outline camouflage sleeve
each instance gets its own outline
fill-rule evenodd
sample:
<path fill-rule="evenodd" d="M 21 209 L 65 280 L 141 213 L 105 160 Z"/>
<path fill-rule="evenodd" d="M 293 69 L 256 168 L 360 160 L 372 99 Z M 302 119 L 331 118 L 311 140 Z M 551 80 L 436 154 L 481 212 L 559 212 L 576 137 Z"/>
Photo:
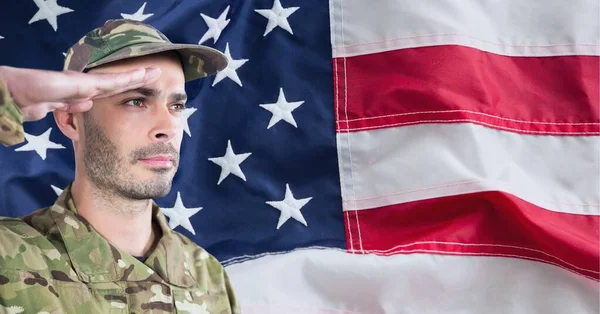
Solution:
<path fill-rule="evenodd" d="M 20 110 L 12 98 L 4 81 L 0 75 L 0 143 L 7 146 L 18 144 L 24 141 L 23 116 Z"/>

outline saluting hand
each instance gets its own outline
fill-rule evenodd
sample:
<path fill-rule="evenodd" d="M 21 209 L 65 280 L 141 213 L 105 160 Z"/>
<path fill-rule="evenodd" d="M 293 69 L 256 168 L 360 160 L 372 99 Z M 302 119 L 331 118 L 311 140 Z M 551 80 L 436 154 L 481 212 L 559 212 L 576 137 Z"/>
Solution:
<path fill-rule="evenodd" d="M 45 117 L 49 111 L 60 110 L 71 112 L 83 112 L 88 110 L 92 107 L 93 99 L 111 96 L 127 90 L 137 88 L 153 82 L 160 76 L 160 69 L 156 67 L 141 68 L 130 71 L 118 73 L 84 73 L 73 71 L 53 71 L 0 66 L 0 75 L 6 83 L 12 97 L 23 113 L 25 122 L 39 120 Z"/>

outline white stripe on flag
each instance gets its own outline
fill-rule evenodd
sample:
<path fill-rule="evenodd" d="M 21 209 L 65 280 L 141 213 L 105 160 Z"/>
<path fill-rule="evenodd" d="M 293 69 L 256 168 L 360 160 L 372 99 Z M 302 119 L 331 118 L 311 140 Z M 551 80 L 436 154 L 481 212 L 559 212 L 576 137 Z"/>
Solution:
<path fill-rule="evenodd" d="M 598 174 L 599 136 L 537 136 L 506 132 L 467 123 L 463 124 L 423 124 L 394 128 L 337 134 L 338 144 L 342 146 L 340 157 L 342 177 L 346 178 L 343 189 L 344 210 L 358 210 L 439 197 L 494 190 L 504 191 L 546 209 L 566 213 L 596 215 L 600 214 L 599 178 L 592 174 Z"/>
<path fill-rule="evenodd" d="M 388 256 L 359 255 L 333 250 L 300 250 L 285 254 L 268 256 L 227 267 L 227 271 L 236 290 L 245 314 L 261 313 L 312 314 L 394 314 L 458 313 L 467 314 L 494 313 L 522 313 L 533 314 L 562 313 L 595 314 L 599 312 L 598 296 L 600 292 L 599 283 L 554 266 L 531 261 L 511 258 L 417 254 Z"/>
<path fill-rule="evenodd" d="M 548 0 L 543 2 L 532 0 L 461 0 L 459 5 L 456 1 L 439 0 L 402 1 L 398 0 L 360 1 L 330 0 L 330 9 L 333 50 L 333 57 L 352 56 L 412 47 L 455 44 L 467 46 L 494 53 L 515 56 L 551 56 L 579 54 L 584 55 L 600 55 L 598 14 L 600 5 L 598 1 L 581 1 Z"/>

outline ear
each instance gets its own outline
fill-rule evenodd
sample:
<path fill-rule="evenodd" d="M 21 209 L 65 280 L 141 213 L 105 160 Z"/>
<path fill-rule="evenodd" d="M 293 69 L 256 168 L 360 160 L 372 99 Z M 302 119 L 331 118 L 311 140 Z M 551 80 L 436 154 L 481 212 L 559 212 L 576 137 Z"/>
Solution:
<path fill-rule="evenodd" d="M 82 113 L 70 113 L 65 111 L 59 110 L 55 110 L 53 113 L 56 123 L 59 128 L 64 135 L 73 141 L 79 141 L 82 130 L 83 132 L 83 127 L 82 123 L 83 115 Z"/>

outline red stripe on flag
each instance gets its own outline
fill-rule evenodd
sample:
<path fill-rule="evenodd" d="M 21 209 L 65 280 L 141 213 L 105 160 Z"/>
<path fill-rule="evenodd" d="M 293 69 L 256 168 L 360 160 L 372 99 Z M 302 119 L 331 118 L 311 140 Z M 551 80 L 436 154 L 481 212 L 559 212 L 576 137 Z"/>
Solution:
<path fill-rule="evenodd" d="M 421 123 L 450 123 L 469 122 L 513 132 L 532 134 L 579 135 L 600 135 L 599 111 L 599 56 L 513 57 L 499 55 L 461 46 L 449 45 L 404 49 L 346 58 L 334 58 L 335 91 L 338 132 L 356 131 Z"/>
<path fill-rule="evenodd" d="M 350 211 L 345 215 L 348 247 L 353 248 L 355 253 L 371 253 L 379 255 L 387 255 L 413 253 L 434 253 L 456 255 L 501 256 L 521 258 L 540 261 L 556 265 L 597 280 L 599 279 L 600 252 L 599 231 L 600 220 L 598 216 L 567 214 L 546 210 L 506 193 L 493 191 L 469 194 L 425 200 L 389 206 L 368 210 Z"/>

